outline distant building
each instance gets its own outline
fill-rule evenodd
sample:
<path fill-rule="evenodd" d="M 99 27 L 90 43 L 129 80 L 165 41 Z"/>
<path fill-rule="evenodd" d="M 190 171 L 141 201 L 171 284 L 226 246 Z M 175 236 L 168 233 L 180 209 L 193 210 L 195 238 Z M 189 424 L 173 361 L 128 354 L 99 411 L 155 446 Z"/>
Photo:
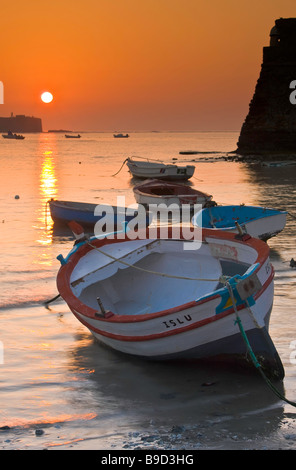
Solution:
<path fill-rule="evenodd" d="M 0 132 L 6 132 L 10 131 L 14 133 L 21 133 L 42 132 L 42 120 L 39 118 L 28 116 L 22 115 L 18 115 L 14 116 L 12 112 L 10 117 L 0 117 Z"/>
<path fill-rule="evenodd" d="M 278 154 L 296 154 L 296 101 L 294 97 L 296 84 L 296 18 L 281 18 L 276 20 L 270 32 L 270 45 L 263 48 L 263 60 L 260 75 L 256 85 L 254 94 L 249 106 L 249 112 L 242 126 L 238 144 L 237 152 L 243 155 L 263 154 L 267 155 Z"/>

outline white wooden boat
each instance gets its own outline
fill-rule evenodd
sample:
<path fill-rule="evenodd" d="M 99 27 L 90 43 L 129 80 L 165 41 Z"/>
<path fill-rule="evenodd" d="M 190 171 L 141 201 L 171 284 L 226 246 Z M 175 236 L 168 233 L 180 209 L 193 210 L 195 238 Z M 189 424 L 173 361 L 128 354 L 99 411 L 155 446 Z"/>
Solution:
<path fill-rule="evenodd" d="M 94 238 L 78 243 L 65 259 L 60 255 L 61 267 L 57 276 L 58 291 L 78 320 L 89 329 L 98 340 L 117 351 L 142 358 L 157 360 L 183 359 L 232 362 L 253 365 L 247 355 L 247 347 L 238 325 L 239 319 L 253 351 L 267 375 L 277 379 L 283 379 L 284 370 L 280 359 L 268 332 L 268 327 L 273 301 L 273 285 L 274 271 L 269 259 L 269 249 L 267 244 L 249 236 L 240 237 L 228 232 L 204 230 L 200 249 L 194 249 L 196 241 L 185 240 L 181 237 L 173 239 L 169 227 L 168 238 L 149 238 L 149 229 L 137 239 L 129 240 L 128 233 L 114 238 Z M 225 287 L 225 276 L 231 277 Z M 235 309 L 231 300 L 233 294 L 235 299 Z"/>
<path fill-rule="evenodd" d="M 182 166 L 171 164 L 166 164 L 159 162 L 141 160 L 137 160 L 133 158 L 127 158 L 127 165 L 132 175 L 141 179 L 154 178 L 165 180 L 186 180 L 190 179 L 193 175 L 195 170 L 195 166 L 191 165 Z"/>
<path fill-rule="evenodd" d="M 155 179 L 150 181 L 149 179 L 134 187 L 133 190 L 136 201 L 140 204 L 148 206 L 152 204 L 156 204 L 158 205 L 163 204 L 167 206 L 174 204 L 180 206 L 183 204 L 188 204 L 193 208 L 194 204 L 199 204 L 203 206 L 212 200 L 212 196 L 206 193 L 197 190 L 187 185 L 173 182 Z"/>
<path fill-rule="evenodd" d="M 209 228 L 213 230 L 224 230 L 233 232 L 237 231 L 237 224 L 239 224 L 244 232 L 249 234 L 253 237 L 261 239 L 265 241 L 275 236 L 284 229 L 286 224 L 287 212 L 258 206 L 233 205 L 225 206 L 217 206 L 204 208 L 193 216 L 192 221 L 193 225 L 200 227 Z"/>

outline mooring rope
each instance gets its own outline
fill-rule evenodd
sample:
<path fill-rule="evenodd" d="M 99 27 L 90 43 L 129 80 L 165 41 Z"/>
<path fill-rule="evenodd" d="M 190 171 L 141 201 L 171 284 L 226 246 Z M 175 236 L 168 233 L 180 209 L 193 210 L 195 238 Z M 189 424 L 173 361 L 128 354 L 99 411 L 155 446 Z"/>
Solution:
<path fill-rule="evenodd" d="M 296 216 L 289 212 L 287 212 L 289 216 L 290 215 L 292 218 L 296 219 Z"/>
<path fill-rule="evenodd" d="M 128 159 L 129 158 L 125 159 L 120 168 L 115 174 L 111 175 L 112 177 L 117 175 L 122 169 L 124 165 Z"/>
<path fill-rule="evenodd" d="M 296 407 L 296 403 L 287 399 L 272 383 L 268 378 L 264 372 L 261 365 L 258 360 L 252 349 L 245 331 L 242 324 L 241 320 L 238 314 L 235 301 L 232 287 L 228 281 L 226 283 L 234 309 L 236 316 L 236 322 L 238 325 L 244 341 L 247 347 L 249 354 L 254 365 L 261 375 L 269 387 L 277 397 L 289 404 Z"/>

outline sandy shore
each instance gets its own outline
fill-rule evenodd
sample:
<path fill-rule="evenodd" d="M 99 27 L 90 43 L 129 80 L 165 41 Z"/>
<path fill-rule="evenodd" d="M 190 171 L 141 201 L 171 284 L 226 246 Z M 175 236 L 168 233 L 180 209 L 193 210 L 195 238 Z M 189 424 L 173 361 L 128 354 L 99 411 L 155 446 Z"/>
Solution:
<path fill-rule="evenodd" d="M 296 413 L 284 413 L 279 426 L 277 410 L 269 410 L 253 417 L 233 417 L 220 415 L 195 425 L 186 426 L 174 425 L 170 427 L 163 426 L 159 427 L 152 421 L 148 422 L 146 429 L 132 430 L 121 430 L 119 425 L 117 432 L 104 433 L 100 432 L 95 433 L 93 429 L 86 427 L 82 429 L 67 429 L 67 425 L 56 425 L 20 427 L 10 428 L 5 426 L 0 429 L 0 449 L 7 450 L 107 450 L 113 451 L 124 450 L 128 451 L 141 450 L 160 450 L 164 451 L 177 450 L 189 450 L 193 451 L 206 450 L 296 450 Z"/>

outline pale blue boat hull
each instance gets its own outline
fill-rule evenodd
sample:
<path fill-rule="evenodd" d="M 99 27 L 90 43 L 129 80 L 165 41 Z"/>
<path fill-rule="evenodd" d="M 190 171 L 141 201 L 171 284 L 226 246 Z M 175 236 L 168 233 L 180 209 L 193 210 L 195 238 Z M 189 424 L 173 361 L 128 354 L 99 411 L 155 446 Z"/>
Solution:
<path fill-rule="evenodd" d="M 205 208 L 195 214 L 192 220 L 192 224 L 197 227 L 207 228 L 215 230 L 217 229 L 226 231 L 237 232 L 236 221 L 245 232 L 253 237 L 261 239 L 265 241 L 276 235 L 284 229 L 286 222 L 287 212 L 258 206 L 230 205 L 228 206 L 216 206 Z"/>

